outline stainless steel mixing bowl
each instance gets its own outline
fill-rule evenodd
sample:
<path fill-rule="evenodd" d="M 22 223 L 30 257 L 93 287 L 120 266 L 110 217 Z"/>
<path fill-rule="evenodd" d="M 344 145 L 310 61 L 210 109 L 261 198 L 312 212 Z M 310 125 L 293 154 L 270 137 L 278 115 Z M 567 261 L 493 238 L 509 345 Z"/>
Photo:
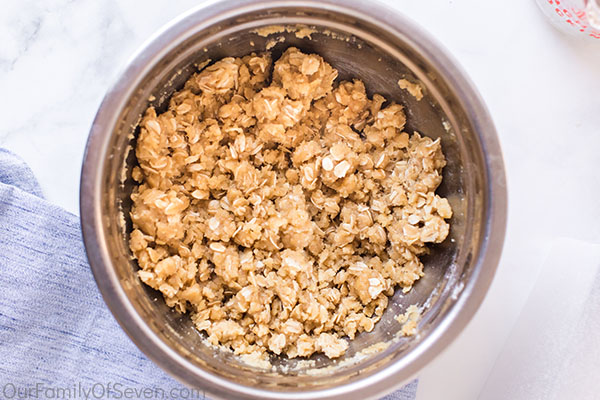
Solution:
<path fill-rule="evenodd" d="M 368 1 L 353 0 L 341 2 L 329 0 L 252 1 L 236 0 L 209 3 L 191 11 L 154 36 L 134 57 L 104 98 L 90 132 L 81 178 L 81 220 L 88 257 L 104 299 L 120 324 L 140 349 L 165 370 L 186 384 L 204 389 L 213 397 L 271 399 L 331 399 L 376 397 L 402 385 L 450 343 L 465 326 L 478 308 L 491 282 L 499 259 L 505 231 L 506 193 L 503 163 L 494 127 L 482 101 L 459 67 L 434 40 L 407 19 L 388 9 Z M 179 315 L 166 307 L 161 295 L 142 284 L 136 276 L 137 267 L 128 248 L 126 231 L 132 226 L 128 214 L 132 184 L 130 173 L 135 160 L 131 147 L 135 144 L 136 126 L 142 112 L 151 104 L 163 111 L 169 97 L 193 72 L 197 63 L 264 50 L 269 39 L 251 32 L 257 28 L 275 24 L 293 26 L 301 23 L 315 28 L 312 38 L 299 38 L 292 32 L 280 33 L 286 40 L 272 48 L 275 59 L 288 45 L 320 54 L 339 71 L 340 79 L 361 78 L 371 94 L 379 93 L 406 106 L 409 132 L 416 130 L 435 138 L 440 137 L 448 161 L 439 193 L 449 198 L 454 211 L 449 239 L 435 247 L 424 260 L 426 274 L 408 294 L 396 293 L 382 319 L 371 333 L 362 334 L 352 341 L 346 356 L 334 361 L 316 355 L 314 368 L 299 365 L 296 360 L 273 358 L 275 370 L 270 371 L 246 365 L 230 353 L 207 346 L 187 316 Z M 417 336 L 392 341 L 401 326 L 394 318 L 414 303 L 426 306 Z M 419 102 L 396 85 L 400 77 L 420 82 L 425 90 L 425 98 Z M 379 353 L 352 358 L 361 350 L 382 341 L 391 341 L 391 345 Z"/>

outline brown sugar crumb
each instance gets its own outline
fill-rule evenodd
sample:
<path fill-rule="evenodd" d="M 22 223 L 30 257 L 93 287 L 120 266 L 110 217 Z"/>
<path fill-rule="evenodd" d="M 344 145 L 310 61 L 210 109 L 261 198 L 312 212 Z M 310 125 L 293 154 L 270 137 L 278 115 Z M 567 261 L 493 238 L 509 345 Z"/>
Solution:
<path fill-rule="evenodd" d="M 401 89 L 406 90 L 418 101 L 419 101 L 423 98 L 422 87 L 417 83 L 412 83 L 406 79 L 402 79 L 398 81 L 398 85 Z"/>
<path fill-rule="evenodd" d="M 417 334 L 418 323 L 421 318 L 421 310 L 416 305 L 412 305 L 407 308 L 405 313 L 397 316 L 395 318 L 402 326 L 400 332 L 402 336 L 411 336 Z"/>
<path fill-rule="evenodd" d="M 168 110 L 158 115 L 153 107 L 148 108 L 142 120 L 135 153 L 140 166 L 134 168 L 133 177 L 138 183 L 131 196 L 133 202 L 130 247 L 140 267 L 139 276 L 144 283 L 162 292 L 167 304 L 181 312 L 189 312 L 198 330 L 206 332 L 210 342 L 256 358 L 269 352 L 293 358 L 320 353 L 332 358 L 342 356 L 348 347 L 346 337 L 353 339 L 357 333 L 372 330 L 381 317 L 395 288 L 409 289 L 424 274 L 420 256 L 427 252 L 427 243 L 440 243 L 447 237 L 452 210 L 447 200 L 435 194 L 445 162 L 439 140 L 404 132 L 406 118 L 402 105 L 389 103 L 379 94 L 369 98 L 360 79 L 334 84 L 338 72 L 316 54 L 306 54 L 289 47 L 271 69 L 272 60 L 268 53 L 221 59 L 192 76 L 171 98 Z"/>

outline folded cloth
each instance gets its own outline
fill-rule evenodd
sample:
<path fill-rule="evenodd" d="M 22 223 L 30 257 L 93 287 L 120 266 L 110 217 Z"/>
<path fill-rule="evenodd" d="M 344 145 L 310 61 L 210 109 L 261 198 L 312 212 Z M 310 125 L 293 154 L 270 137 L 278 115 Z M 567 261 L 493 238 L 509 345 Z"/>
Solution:
<path fill-rule="evenodd" d="M 31 171 L 23 161 L 10 152 L 0 149 L 0 334 L 0 398 L 126 398 L 127 393 L 136 398 L 205 398 L 202 392 L 193 392 L 169 376 L 143 355 L 120 328 L 105 305 L 98 291 L 86 259 L 78 217 L 46 201 Z M 411 400 L 415 398 L 417 381 L 413 381 L 402 389 L 386 397 L 385 400 Z"/>

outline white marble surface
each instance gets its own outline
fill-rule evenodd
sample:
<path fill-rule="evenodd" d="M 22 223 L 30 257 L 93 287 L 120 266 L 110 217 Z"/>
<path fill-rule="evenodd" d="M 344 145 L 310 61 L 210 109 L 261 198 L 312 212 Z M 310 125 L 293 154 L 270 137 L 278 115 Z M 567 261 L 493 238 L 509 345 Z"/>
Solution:
<path fill-rule="evenodd" d="M 600 175 L 598 171 L 600 130 L 600 41 L 576 41 L 555 31 L 538 11 L 533 0 L 509 0 L 503 1 L 453 0 L 387 0 L 388 4 L 417 21 L 446 46 L 468 73 L 485 99 L 497 126 L 504 153 L 509 185 L 509 225 L 505 249 L 498 273 L 488 296 L 472 323 L 448 350 L 421 372 L 418 400 L 477 398 L 534 284 L 551 240 L 562 237 L 593 243 L 600 243 Z M 80 164 L 89 127 L 104 93 L 120 68 L 136 48 L 156 30 L 178 14 L 197 4 L 198 0 L 161 1 L 105 0 L 3 0 L 0 20 L 0 145 L 21 155 L 34 170 L 48 199 L 77 214 Z M 578 268 L 576 262 L 564 268 Z"/>

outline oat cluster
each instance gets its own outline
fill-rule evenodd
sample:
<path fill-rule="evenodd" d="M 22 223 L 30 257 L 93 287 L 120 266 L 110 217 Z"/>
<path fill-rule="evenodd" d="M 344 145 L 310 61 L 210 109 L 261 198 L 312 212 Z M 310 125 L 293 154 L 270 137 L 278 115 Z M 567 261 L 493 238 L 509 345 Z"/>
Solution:
<path fill-rule="evenodd" d="M 133 190 L 131 249 L 140 266 L 139 277 L 144 283 L 162 292 L 167 304 L 181 312 L 190 312 L 197 329 L 205 332 L 212 343 L 230 347 L 236 354 L 283 354 L 289 357 L 305 357 L 320 352 L 331 358 L 342 356 L 348 345 L 346 339 L 374 328 L 396 287 L 407 291 L 424 273 L 419 257 L 427 251 L 426 243 L 438 243 L 447 238 L 452 211 L 447 200 L 435 194 L 445 162 L 439 141 L 404 132 L 405 118 L 403 107 L 375 94 L 370 100 L 360 79 L 334 85 L 338 72 L 317 55 L 290 48 L 272 65 L 270 54 L 253 54 L 240 58 L 224 58 L 196 73 L 173 95 L 167 110 L 159 115 L 151 106 L 144 115 L 135 151 L 139 165 L 133 169 L 133 178 L 140 184 Z"/>

